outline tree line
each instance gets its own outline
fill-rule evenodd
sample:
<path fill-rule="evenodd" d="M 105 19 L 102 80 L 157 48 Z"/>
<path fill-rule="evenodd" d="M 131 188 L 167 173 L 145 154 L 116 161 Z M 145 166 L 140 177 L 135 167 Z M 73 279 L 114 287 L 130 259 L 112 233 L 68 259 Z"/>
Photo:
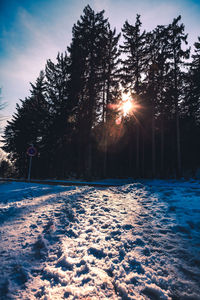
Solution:
<path fill-rule="evenodd" d="M 72 176 L 80 178 L 117 177 L 131 176 L 136 178 L 141 177 L 169 177 L 194 176 L 197 169 L 200 165 L 200 141 L 199 137 L 200 131 L 200 37 L 195 44 L 192 56 L 188 46 L 187 37 L 180 15 L 168 25 L 160 25 L 150 32 L 143 31 L 140 15 L 136 16 L 135 24 L 131 24 L 127 21 L 123 24 L 122 33 L 117 34 L 108 21 L 104 16 L 104 11 L 94 12 L 90 6 L 86 6 L 82 15 L 72 29 L 72 42 L 64 53 L 58 53 L 56 61 L 47 60 L 45 70 L 41 72 L 35 83 L 31 83 L 30 95 L 17 104 L 16 111 L 4 130 L 3 149 L 15 166 L 17 176 L 22 177 L 27 175 L 28 163 L 27 149 L 31 143 L 37 148 L 38 154 L 33 159 L 32 175 L 36 178 L 64 178 Z M 117 105 L 122 97 L 122 92 L 130 92 L 136 108 L 132 115 L 121 116 Z M 121 121 L 116 123 L 120 115 Z M 120 43 L 120 36 L 124 38 Z"/>

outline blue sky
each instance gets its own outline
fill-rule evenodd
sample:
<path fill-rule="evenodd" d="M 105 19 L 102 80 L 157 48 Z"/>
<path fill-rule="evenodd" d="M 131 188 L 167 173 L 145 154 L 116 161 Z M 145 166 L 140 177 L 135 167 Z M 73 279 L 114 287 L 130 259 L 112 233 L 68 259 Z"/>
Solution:
<path fill-rule="evenodd" d="M 40 70 L 44 69 L 46 60 L 50 58 L 54 60 L 58 51 L 64 51 L 71 41 L 71 33 L 73 24 L 78 20 L 85 6 L 88 4 L 96 11 L 105 9 L 105 16 L 109 18 L 112 27 L 116 27 L 118 32 L 127 18 L 131 24 L 135 24 L 135 17 L 137 13 L 141 14 L 141 18 L 144 29 L 149 30 L 154 28 L 159 24 L 168 24 L 181 13 L 182 21 L 185 25 L 185 30 L 189 35 L 188 41 L 191 46 L 200 34 L 200 0 L 121 0 L 0 0 L 0 86 L 2 90 L 3 101 L 7 102 L 7 106 L 2 113 L 10 119 L 15 110 L 16 103 L 21 99 L 29 95 L 30 82 L 35 82 Z"/>

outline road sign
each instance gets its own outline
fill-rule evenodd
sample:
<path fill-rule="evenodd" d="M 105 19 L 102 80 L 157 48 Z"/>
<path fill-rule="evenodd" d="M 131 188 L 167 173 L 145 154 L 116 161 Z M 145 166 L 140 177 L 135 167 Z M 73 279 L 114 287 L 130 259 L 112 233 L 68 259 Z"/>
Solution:
<path fill-rule="evenodd" d="M 28 154 L 30 158 L 29 163 L 28 177 L 28 181 L 30 181 L 31 171 L 32 161 L 32 157 L 36 155 L 37 154 L 37 150 L 34 146 L 30 146 L 27 150 L 27 156 Z"/>
<path fill-rule="evenodd" d="M 31 157 L 36 155 L 37 153 L 37 149 L 34 147 L 32 146 L 28 148 L 27 151 L 27 155 L 31 156 Z"/>

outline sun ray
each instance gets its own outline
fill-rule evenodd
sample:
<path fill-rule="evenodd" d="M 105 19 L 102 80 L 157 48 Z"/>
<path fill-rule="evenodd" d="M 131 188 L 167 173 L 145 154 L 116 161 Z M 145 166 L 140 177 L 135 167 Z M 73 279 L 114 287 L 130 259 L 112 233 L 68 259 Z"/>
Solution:
<path fill-rule="evenodd" d="M 122 114 L 124 117 L 128 115 L 130 115 L 136 110 L 136 106 L 133 99 L 132 98 L 130 92 L 126 93 L 122 92 L 122 100 L 120 104 L 120 109 L 122 113 Z"/>
<path fill-rule="evenodd" d="M 133 105 L 132 101 L 128 99 L 129 100 L 127 100 L 123 102 L 122 103 L 121 110 L 122 108 L 123 116 L 127 116 L 133 109 Z"/>
<path fill-rule="evenodd" d="M 122 92 L 121 95 L 121 100 L 118 101 L 118 103 L 109 104 L 108 107 L 109 109 L 114 110 L 116 111 L 118 116 L 117 117 L 115 121 L 117 125 L 120 125 L 125 117 L 131 117 L 135 119 L 136 123 L 138 123 L 138 120 L 137 115 L 140 109 L 141 109 L 141 105 L 135 100 L 133 95 L 129 92 L 125 93 L 126 92 Z"/>

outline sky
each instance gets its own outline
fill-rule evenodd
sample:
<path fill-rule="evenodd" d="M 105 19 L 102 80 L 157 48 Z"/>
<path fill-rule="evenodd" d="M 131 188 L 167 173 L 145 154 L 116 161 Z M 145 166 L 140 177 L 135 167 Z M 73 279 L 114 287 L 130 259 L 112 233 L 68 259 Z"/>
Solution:
<path fill-rule="evenodd" d="M 189 45 L 193 45 L 200 33 L 200 0 L 98 0 L 0 0 L 0 84 L 2 101 L 6 102 L 7 106 L 1 113 L 9 120 L 15 111 L 16 104 L 19 100 L 29 96 L 30 82 L 34 83 L 40 71 L 45 68 L 45 64 L 47 59 L 55 60 L 58 52 L 65 51 L 70 44 L 72 35 L 71 34 L 73 25 L 77 22 L 81 15 L 85 6 L 89 4 L 96 12 L 105 9 L 105 17 L 108 17 L 112 27 L 115 27 L 119 33 L 126 19 L 133 25 L 135 22 L 136 14 L 140 13 L 143 29 L 148 31 L 153 29 L 158 25 L 168 25 L 177 15 L 182 15 L 182 21 L 185 25 L 185 32 L 189 34 L 188 39 Z"/>

